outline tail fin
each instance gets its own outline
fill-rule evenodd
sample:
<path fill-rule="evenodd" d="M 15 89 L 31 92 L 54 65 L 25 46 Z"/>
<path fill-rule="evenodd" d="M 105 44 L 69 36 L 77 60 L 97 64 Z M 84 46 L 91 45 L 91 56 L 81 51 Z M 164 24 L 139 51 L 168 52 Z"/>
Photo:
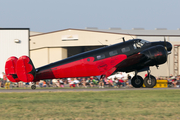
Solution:
<path fill-rule="evenodd" d="M 16 72 L 19 79 L 24 82 L 31 82 L 35 79 L 36 73 L 35 67 L 34 66 L 31 60 L 28 56 L 21 56 L 18 60 L 16 66 Z"/>
<path fill-rule="evenodd" d="M 16 64 L 18 60 L 18 58 L 14 56 L 13 56 L 9 58 L 8 58 L 5 65 L 5 72 L 8 79 L 12 82 L 19 82 L 20 80 L 17 75 L 16 72 Z"/>

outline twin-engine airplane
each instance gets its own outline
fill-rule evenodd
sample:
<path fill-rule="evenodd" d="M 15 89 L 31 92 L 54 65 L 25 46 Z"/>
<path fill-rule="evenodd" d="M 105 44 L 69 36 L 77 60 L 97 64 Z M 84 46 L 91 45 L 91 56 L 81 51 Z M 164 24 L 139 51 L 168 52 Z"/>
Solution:
<path fill-rule="evenodd" d="M 140 39 L 134 39 L 126 41 L 123 38 L 124 42 L 108 46 L 93 50 L 78 54 L 56 62 L 41 67 L 36 69 L 35 68 L 31 60 L 28 56 L 23 56 L 19 58 L 19 59 L 13 56 L 9 58 L 6 62 L 5 67 L 5 71 L 8 79 L 13 82 L 17 82 L 21 81 L 26 82 L 31 82 L 35 83 L 30 87 L 35 90 L 36 88 L 35 84 L 37 81 L 45 79 L 64 78 L 80 77 L 97 76 L 103 76 L 107 77 L 113 73 L 117 71 L 126 72 L 130 72 L 135 71 L 135 75 L 132 79 L 132 83 L 133 87 L 138 88 L 142 87 L 143 83 L 144 83 L 146 87 L 153 88 L 156 84 L 156 78 L 149 74 L 144 80 L 141 76 L 137 75 L 138 72 L 143 71 L 147 71 L 150 73 L 149 66 L 157 66 L 166 62 L 167 60 L 167 56 L 171 53 L 172 47 L 171 43 L 164 41 L 155 42 L 151 42 Z"/>

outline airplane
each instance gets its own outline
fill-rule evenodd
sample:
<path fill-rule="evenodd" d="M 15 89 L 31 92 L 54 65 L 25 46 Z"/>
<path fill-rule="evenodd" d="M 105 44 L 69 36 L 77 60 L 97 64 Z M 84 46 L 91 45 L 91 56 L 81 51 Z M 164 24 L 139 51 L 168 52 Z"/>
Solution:
<path fill-rule="evenodd" d="M 141 39 L 133 39 L 125 41 L 123 37 L 123 42 L 103 47 L 93 50 L 81 53 L 67 58 L 35 69 L 34 65 L 29 57 L 24 55 L 19 58 L 13 56 L 7 59 L 5 66 L 5 72 L 8 79 L 12 82 L 17 82 L 21 81 L 26 82 L 32 82 L 33 84 L 30 89 L 36 89 L 36 82 L 46 79 L 63 78 L 85 77 L 92 76 L 103 76 L 106 78 L 113 73 L 118 71 L 127 73 L 130 72 L 135 71 L 135 74 L 131 81 L 132 86 L 136 88 L 140 88 L 144 85 L 149 88 L 153 88 L 156 84 L 156 78 L 150 74 L 150 66 L 155 66 L 158 68 L 159 64 L 164 64 L 167 60 L 168 54 L 171 54 L 172 46 L 171 42 L 163 41 L 151 42 Z M 148 71 L 148 76 L 143 80 L 142 76 L 137 75 L 140 71 Z"/>

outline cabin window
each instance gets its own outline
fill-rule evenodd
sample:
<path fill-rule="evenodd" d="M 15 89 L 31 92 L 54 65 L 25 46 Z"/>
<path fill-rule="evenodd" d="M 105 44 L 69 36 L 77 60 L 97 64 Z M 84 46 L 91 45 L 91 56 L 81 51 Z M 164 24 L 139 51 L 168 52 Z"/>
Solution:
<path fill-rule="evenodd" d="M 116 50 L 112 51 L 110 51 L 109 54 L 111 56 L 117 55 L 118 54 Z"/>
<path fill-rule="evenodd" d="M 103 54 L 99 55 L 97 55 L 97 59 L 101 59 L 105 58 L 105 55 Z"/>
<path fill-rule="evenodd" d="M 125 47 L 121 49 L 122 53 L 124 53 L 130 51 L 130 48 L 129 47 Z"/>

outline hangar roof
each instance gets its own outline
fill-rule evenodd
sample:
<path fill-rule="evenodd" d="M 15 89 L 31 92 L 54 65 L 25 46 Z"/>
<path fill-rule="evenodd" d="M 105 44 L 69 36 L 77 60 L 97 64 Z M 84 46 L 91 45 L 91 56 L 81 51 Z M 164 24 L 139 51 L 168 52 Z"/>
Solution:
<path fill-rule="evenodd" d="M 58 32 L 68 30 L 75 30 L 84 31 L 99 32 L 107 33 L 118 34 L 128 35 L 143 36 L 180 36 L 180 29 L 178 30 L 169 30 L 163 29 L 151 30 L 137 29 L 129 30 L 113 29 L 96 29 L 98 28 L 90 29 L 79 29 L 70 28 L 66 29 L 55 31 L 39 34 L 31 35 L 31 37 L 36 36 L 47 34 L 54 33 L 54 32 Z"/>
<path fill-rule="evenodd" d="M 157 36 L 155 35 L 160 36 L 180 36 L 180 30 L 101 30 L 104 31 L 108 32 L 119 33 L 130 34 L 138 36 Z"/>
<path fill-rule="evenodd" d="M 42 32 L 40 32 L 30 31 L 30 36 L 40 34 L 42 34 Z"/>

